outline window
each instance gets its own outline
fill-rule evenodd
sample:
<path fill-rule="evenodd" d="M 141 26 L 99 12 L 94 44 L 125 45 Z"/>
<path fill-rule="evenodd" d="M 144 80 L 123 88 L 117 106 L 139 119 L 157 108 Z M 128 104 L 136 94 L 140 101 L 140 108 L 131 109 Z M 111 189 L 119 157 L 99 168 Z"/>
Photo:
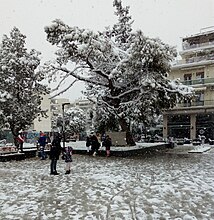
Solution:
<path fill-rule="evenodd" d="M 184 84 L 187 85 L 191 85 L 192 83 L 192 74 L 184 74 Z"/>
<path fill-rule="evenodd" d="M 204 92 L 197 92 L 196 95 L 196 100 L 195 105 L 198 106 L 203 106 L 204 104 Z"/>
<path fill-rule="evenodd" d="M 184 105 L 182 106 L 186 107 L 190 107 L 191 105 L 191 104 L 190 100 L 184 100 Z"/>
<path fill-rule="evenodd" d="M 196 72 L 196 84 L 204 84 L 204 72 Z"/>

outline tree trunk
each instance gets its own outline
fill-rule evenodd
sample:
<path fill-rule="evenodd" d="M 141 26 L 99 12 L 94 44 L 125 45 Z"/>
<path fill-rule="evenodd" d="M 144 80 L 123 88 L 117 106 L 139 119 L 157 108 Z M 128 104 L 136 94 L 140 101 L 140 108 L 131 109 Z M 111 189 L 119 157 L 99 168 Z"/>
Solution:
<path fill-rule="evenodd" d="M 127 123 L 125 119 L 120 119 L 119 122 L 123 132 L 124 130 L 126 133 L 126 143 L 131 146 L 135 146 L 136 145 L 131 132 L 130 129 L 130 127 Z"/>

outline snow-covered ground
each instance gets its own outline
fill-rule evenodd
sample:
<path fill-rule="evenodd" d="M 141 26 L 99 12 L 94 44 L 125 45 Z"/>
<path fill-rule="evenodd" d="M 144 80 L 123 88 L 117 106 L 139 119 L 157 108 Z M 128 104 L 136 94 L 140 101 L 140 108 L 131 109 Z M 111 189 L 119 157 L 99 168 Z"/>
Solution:
<path fill-rule="evenodd" d="M 94 157 L 86 155 L 74 155 L 74 160 L 72 164 L 72 173 L 69 175 L 64 175 L 64 161 L 59 160 L 58 165 L 58 171 L 61 175 L 55 176 L 49 175 L 49 160 L 42 161 L 37 158 L 29 159 L 22 161 L 0 162 L 0 219 L 5 220 L 16 219 L 29 220 L 33 219 L 43 220 L 80 219 L 93 220 L 97 219 L 102 220 L 127 220 L 131 219 L 148 220 L 170 219 L 185 220 L 195 219 L 202 220 L 210 220 L 214 218 L 214 148 L 202 154 L 181 154 L 173 153 L 176 149 L 170 150 L 170 154 L 162 154 L 148 157 L 136 157 L 124 158 L 112 157 L 108 158 L 102 157 Z M 77 147 L 80 143 L 72 143 Z M 183 146 L 178 146 L 178 151 Z"/>

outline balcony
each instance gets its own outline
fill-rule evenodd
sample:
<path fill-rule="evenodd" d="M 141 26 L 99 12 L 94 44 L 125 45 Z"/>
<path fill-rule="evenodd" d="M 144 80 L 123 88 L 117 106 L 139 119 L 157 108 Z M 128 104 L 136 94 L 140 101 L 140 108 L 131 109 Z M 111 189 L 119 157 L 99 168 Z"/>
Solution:
<path fill-rule="evenodd" d="M 178 65 L 178 66 L 180 65 L 191 64 L 207 61 L 214 61 L 214 53 L 212 53 L 207 55 L 201 56 L 193 57 L 185 59 L 174 61 L 173 61 L 172 65 L 173 67 Z"/>
<path fill-rule="evenodd" d="M 186 59 L 186 63 L 192 63 L 197 62 L 210 60 L 214 60 L 214 53 L 210 53 L 210 54 L 202 56 L 193 57 L 189 58 Z"/>
<path fill-rule="evenodd" d="M 201 79 L 190 80 L 186 80 L 181 82 L 182 84 L 187 85 L 195 85 L 204 84 L 202 85 L 207 84 L 214 84 L 214 78 L 199 78 Z"/>
<path fill-rule="evenodd" d="M 197 48 L 203 49 L 204 48 L 209 48 L 214 46 L 214 41 L 210 41 L 212 42 L 207 42 L 203 43 L 195 44 L 190 45 L 188 42 L 183 42 L 182 47 L 184 51 L 187 50 L 189 50 Z"/>
<path fill-rule="evenodd" d="M 197 107 L 204 106 L 204 107 L 213 106 L 214 108 L 214 100 L 205 100 L 201 101 L 195 101 L 184 103 L 178 103 L 175 108 L 182 108 L 180 107 L 185 108 Z"/>

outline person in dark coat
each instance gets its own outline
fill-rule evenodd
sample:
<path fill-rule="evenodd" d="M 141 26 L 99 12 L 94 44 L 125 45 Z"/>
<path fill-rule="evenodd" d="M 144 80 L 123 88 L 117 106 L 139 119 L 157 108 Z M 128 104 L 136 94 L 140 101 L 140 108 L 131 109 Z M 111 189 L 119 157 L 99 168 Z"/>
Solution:
<path fill-rule="evenodd" d="M 59 174 L 56 169 L 57 164 L 57 160 L 59 160 L 59 157 L 61 153 L 61 136 L 58 134 L 56 134 L 52 142 L 50 150 L 50 155 L 51 163 L 50 167 L 51 169 L 51 173 L 49 174 L 53 175 L 57 175 Z"/>
<path fill-rule="evenodd" d="M 112 145 L 112 141 L 109 135 L 108 134 L 105 138 L 104 142 L 103 140 L 103 145 L 106 149 L 106 156 L 109 157 L 110 155 L 110 148 Z"/>
<path fill-rule="evenodd" d="M 93 156 L 97 156 L 95 155 L 99 153 L 99 150 L 100 144 L 96 135 L 94 133 L 91 137 L 91 151 Z"/>

